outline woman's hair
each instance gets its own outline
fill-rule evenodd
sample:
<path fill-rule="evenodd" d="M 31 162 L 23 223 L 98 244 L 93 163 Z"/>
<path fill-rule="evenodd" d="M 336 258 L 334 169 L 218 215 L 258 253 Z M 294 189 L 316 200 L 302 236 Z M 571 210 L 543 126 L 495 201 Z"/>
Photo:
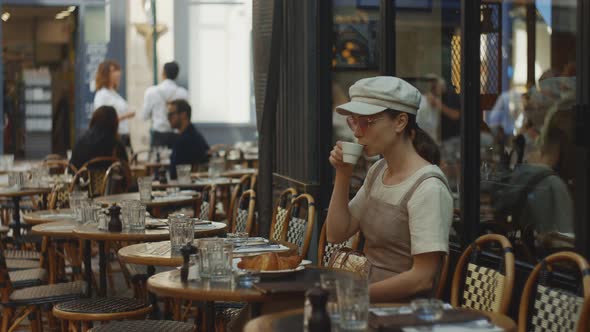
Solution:
<path fill-rule="evenodd" d="M 120 71 L 121 69 L 119 63 L 114 60 L 106 60 L 99 64 L 96 74 L 95 79 L 96 90 L 100 90 L 102 88 L 111 88 L 110 75 L 111 71 Z"/>
<path fill-rule="evenodd" d="M 400 114 L 405 113 L 408 117 L 408 121 L 403 133 L 404 137 L 407 137 L 411 139 L 415 150 L 421 157 L 430 163 L 436 165 L 440 165 L 441 155 L 438 145 L 433 138 L 429 136 L 429 134 L 419 127 L 416 121 L 416 115 L 395 110 L 389 109 L 385 111 L 391 118 L 397 118 Z"/>
<path fill-rule="evenodd" d="M 91 130 L 114 136 L 117 134 L 118 128 L 118 116 L 116 110 L 111 106 L 101 106 L 95 110 L 90 121 L 89 128 Z"/>

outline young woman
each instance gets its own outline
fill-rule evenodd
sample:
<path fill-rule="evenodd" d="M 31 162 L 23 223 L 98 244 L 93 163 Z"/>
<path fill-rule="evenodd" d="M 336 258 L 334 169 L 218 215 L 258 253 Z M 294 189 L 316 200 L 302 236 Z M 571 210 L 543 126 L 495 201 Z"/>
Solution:
<path fill-rule="evenodd" d="M 436 164 L 441 158 L 433 139 L 416 125 L 416 116 L 420 103 L 421 93 L 410 84 L 396 77 L 375 77 L 359 80 L 350 89 L 351 102 L 337 107 L 338 113 L 348 116 L 347 121 L 359 143 L 364 146 L 364 153 L 368 156 L 382 155 L 383 159 L 379 160 L 369 171 L 363 185 L 353 200 L 349 202 L 349 186 L 353 165 L 344 163 L 340 141 L 332 150 L 329 159 L 336 171 L 335 185 L 332 195 L 327 218 L 327 237 L 330 242 L 339 243 L 345 241 L 360 229 L 365 237 L 364 251 L 371 265 L 370 274 L 370 296 L 372 302 L 393 302 L 406 300 L 430 292 L 437 279 L 443 255 L 448 252 L 448 237 L 452 216 L 453 203 L 446 179 Z"/>
<path fill-rule="evenodd" d="M 89 128 L 80 138 L 76 143 L 72 152 L 72 156 L 70 162 L 79 169 L 85 163 L 97 157 L 103 157 L 114 156 L 124 161 L 128 160 L 125 148 L 119 140 L 117 132 L 118 128 L 118 118 L 117 113 L 112 106 L 102 106 L 95 110 L 90 121 Z"/>
<path fill-rule="evenodd" d="M 98 67 L 95 79 L 96 91 L 94 102 L 94 108 L 95 110 L 102 106 L 112 106 L 117 111 L 119 122 L 119 134 L 123 143 L 127 146 L 130 146 L 128 121 L 125 121 L 134 116 L 136 112 L 129 112 L 127 102 L 118 94 L 117 90 L 119 86 L 121 78 L 121 67 L 115 60 L 105 60 Z"/>

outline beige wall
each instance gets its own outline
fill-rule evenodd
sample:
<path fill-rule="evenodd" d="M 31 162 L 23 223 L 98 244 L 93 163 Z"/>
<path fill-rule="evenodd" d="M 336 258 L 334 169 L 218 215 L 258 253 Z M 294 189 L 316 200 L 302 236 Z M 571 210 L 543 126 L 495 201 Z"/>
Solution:
<path fill-rule="evenodd" d="M 396 17 L 396 74 L 401 77 L 419 77 L 431 73 L 441 76 L 442 71 L 441 22 L 441 0 L 433 0 L 433 8 L 431 12 L 399 12 Z"/>

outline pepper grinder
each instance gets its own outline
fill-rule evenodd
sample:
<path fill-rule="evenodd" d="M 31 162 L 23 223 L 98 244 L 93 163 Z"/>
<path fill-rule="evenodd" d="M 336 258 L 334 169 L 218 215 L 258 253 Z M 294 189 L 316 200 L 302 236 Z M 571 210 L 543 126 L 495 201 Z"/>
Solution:
<path fill-rule="evenodd" d="M 157 179 L 160 184 L 167 184 L 166 169 L 165 167 L 160 167 L 157 172 Z"/>
<path fill-rule="evenodd" d="M 197 252 L 197 248 L 195 247 L 189 242 L 184 246 L 180 249 L 181 254 L 183 258 L 183 264 L 181 267 L 180 272 L 181 282 L 185 283 L 186 282 L 188 281 L 189 269 L 189 261 L 190 255 L 194 254 Z"/>
<path fill-rule="evenodd" d="M 329 293 L 325 290 L 320 287 L 317 283 L 313 288 L 309 289 L 306 293 L 306 297 L 311 304 L 311 314 L 307 322 L 307 328 L 308 332 L 316 332 L 331 331 L 331 323 L 330 318 L 327 312 L 326 306 L 328 298 Z"/>
<path fill-rule="evenodd" d="M 108 216 L 110 217 L 110 220 L 108 224 L 108 231 L 111 232 L 121 232 L 122 230 L 122 223 L 120 217 L 121 212 L 121 208 L 114 203 L 109 208 Z"/>

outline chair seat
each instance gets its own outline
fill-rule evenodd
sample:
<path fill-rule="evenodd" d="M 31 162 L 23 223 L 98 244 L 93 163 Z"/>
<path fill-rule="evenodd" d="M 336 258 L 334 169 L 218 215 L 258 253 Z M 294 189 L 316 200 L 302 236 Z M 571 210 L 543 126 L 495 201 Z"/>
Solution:
<path fill-rule="evenodd" d="M 39 252 L 34 251 L 30 250 L 17 250 L 9 249 L 4 251 L 5 258 L 8 259 L 30 260 L 39 260 L 41 256 Z"/>
<path fill-rule="evenodd" d="M 41 268 L 35 268 L 37 269 L 18 270 L 9 272 L 9 276 L 13 287 L 16 288 L 21 288 L 34 286 L 39 285 L 46 279 L 47 274 L 45 270 Z"/>
<path fill-rule="evenodd" d="M 78 298 L 84 294 L 86 287 L 86 283 L 83 281 L 73 281 L 75 282 L 60 283 L 56 284 L 31 287 L 26 288 L 13 291 L 10 296 L 10 304 L 42 304 L 66 301 Z"/>
<path fill-rule="evenodd" d="M 149 306 L 142 301 L 133 298 L 111 297 L 106 297 L 104 298 L 93 298 L 81 299 L 60 303 L 54 306 L 54 312 L 57 316 L 60 312 L 62 313 L 89 314 L 93 315 L 102 314 L 113 314 L 131 312 L 143 309 Z"/>
<path fill-rule="evenodd" d="M 10 270 L 19 270 L 28 269 L 39 268 L 40 262 L 35 260 L 17 259 L 7 259 L 6 262 L 7 268 Z"/>
<path fill-rule="evenodd" d="M 130 332 L 149 332 L 153 331 L 164 332 L 189 332 L 194 331 L 194 325 L 187 323 L 175 321 L 157 320 L 137 320 L 133 321 L 123 321 L 113 322 L 93 328 L 88 331 L 97 332 L 117 332 L 121 331 Z"/>

